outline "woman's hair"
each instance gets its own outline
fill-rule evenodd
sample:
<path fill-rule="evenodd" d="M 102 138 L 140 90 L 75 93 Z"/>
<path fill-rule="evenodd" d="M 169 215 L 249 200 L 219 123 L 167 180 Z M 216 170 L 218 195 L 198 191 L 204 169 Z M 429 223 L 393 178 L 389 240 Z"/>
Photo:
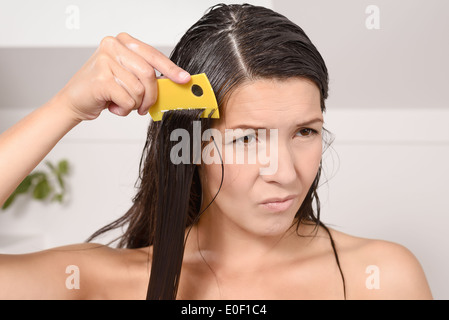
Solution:
<path fill-rule="evenodd" d="M 285 17 L 267 8 L 247 4 L 239 5 L 228 5 L 220 4 L 210 8 L 201 19 L 186 32 L 175 47 L 170 57 L 173 62 L 191 74 L 206 73 L 216 96 L 220 113 L 233 90 L 244 83 L 262 79 L 272 79 L 281 80 L 296 77 L 312 80 L 319 89 L 321 98 L 321 111 L 325 112 L 325 100 L 328 95 L 328 72 L 323 58 L 302 29 Z M 186 230 L 197 222 L 200 215 L 202 191 L 197 166 L 191 158 L 189 163 L 173 164 L 170 157 L 170 150 L 176 142 L 170 141 L 170 134 L 173 130 L 182 128 L 188 131 L 193 138 L 192 125 L 194 120 L 201 121 L 201 133 L 212 127 L 210 118 L 199 118 L 202 110 L 172 111 L 165 113 L 162 121 L 150 123 L 139 169 L 138 191 L 128 212 L 122 217 L 99 230 L 87 240 L 90 241 L 101 234 L 120 227 L 127 227 L 124 233 L 119 239 L 118 246 L 129 248 L 153 247 L 151 274 L 148 288 L 147 299 L 175 299 L 177 292 L 183 258 Z M 300 223 L 311 223 L 325 228 L 329 235 L 340 272 L 343 278 L 334 244 L 329 231 L 320 220 L 320 206 L 317 190 L 322 168 L 321 162 L 317 175 L 295 217 L 297 233 Z M 316 214 L 313 208 L 314 199 L 316 203 Z"/>

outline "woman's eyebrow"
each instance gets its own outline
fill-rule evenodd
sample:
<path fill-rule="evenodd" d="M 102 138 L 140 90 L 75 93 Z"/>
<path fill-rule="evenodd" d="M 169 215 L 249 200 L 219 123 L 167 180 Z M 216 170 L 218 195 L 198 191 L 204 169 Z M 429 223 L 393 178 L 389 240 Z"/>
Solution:
<path fill-rule="evenodd" d="M 253 124 L 255 125 L 242 123 L 243 124 L 239 124 L 233 125 L 230 127 L 225 129 L 255 129 L 253 130 L 262 129 L 268 129 L 270 128 L 263 125 L 261 125 Z M 302 122 L 296 124 L 296 127 L 301 127 L 310 125 L 319 122 L 324 123 L 324 120 L 321 118 L 316 118 Z"/>

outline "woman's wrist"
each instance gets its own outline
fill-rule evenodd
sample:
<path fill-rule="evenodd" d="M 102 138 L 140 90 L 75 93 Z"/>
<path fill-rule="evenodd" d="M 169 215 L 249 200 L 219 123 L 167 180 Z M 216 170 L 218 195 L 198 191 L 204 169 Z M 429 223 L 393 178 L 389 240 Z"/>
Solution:
<path fill-rule="evenodd" d="M 59 93 L 51 98 L 43 107 L 47 108 L 47 109 L 51 110 L 52 115 L 67 126 L 68 131 L 83 121 L 83 119 L 77 113 L 73 111 L 73 108 L 67 98 L 63 94 Z"/>

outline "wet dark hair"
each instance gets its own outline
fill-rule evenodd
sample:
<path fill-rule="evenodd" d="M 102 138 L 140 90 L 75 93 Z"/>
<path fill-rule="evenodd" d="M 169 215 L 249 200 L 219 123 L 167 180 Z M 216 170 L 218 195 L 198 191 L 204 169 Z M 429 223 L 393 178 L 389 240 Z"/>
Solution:
<path fill-rule="evenodd" d="M 321 111 L 325 113 L 325 100 L 328 95 L 328 72 L 323 58 L 302 29 L 285 17 L 267 8 L 247 4 L 239 5 L 228 5 L 220 4 L 210 8 L 201 19 L 186 32 L 175 47 L 170 57 L 172 61 L 191 74 L 206 73 L 213 88 L 221 112 L 227 100 L 234 89 L 245 83 L 261 79 L 275 79 L 280 81 L 297 77 L 311 80 L 319 88 L 321 99 Z M 153 247 L 151 274 L 146 299 L 175 299 L 177 292 L 183 258 L 186 230 L 199 220 L 202 191 L 197 167 L 191 157 L 190 164 L 173 164 L 170 160 L 170 150 L 176 142 L 170 141 L 170 134 L 174 129 L 185 128 L 193 138 L 192 125 L 194 120 L 201 121 L 201 133 L 212 127 L 210 118 L 199 118 L 201 111 L 190 111 L 173 111 L 165 113 L 162 121 L 150 123 L 139 169 L 138 191 L 128 212 L 122 217 L 99 230 L 89 238 L 88 242 L 105 232 L 120 227 L 127 227 L 124 233 L 119 239 L 118 246 L 129 248 Z M 309 223 L 322 227 L 327 231 L 342 278 L 344 287 L 344 279 L 334 242 L 328 229 L 320 220 L 320 204 L 317 192 L 322 166 L 320 162 L 318 173 L 295 217 L 297 233 L 301 223 Z M 314 199 L 316 203 L 316 214 L 313 207 Z"/>

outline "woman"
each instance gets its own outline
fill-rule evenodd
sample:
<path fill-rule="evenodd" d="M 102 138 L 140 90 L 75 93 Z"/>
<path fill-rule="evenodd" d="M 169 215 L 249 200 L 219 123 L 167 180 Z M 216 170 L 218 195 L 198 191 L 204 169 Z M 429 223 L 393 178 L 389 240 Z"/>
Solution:
<path fill-rule="evenodd" d="M 126 229 L 116 248 L 93 243 L 87 243 L 22 255 L 0 255 L 0 298 L 117 299 L 413 299 L 431 299 L 431 293 L 420 264 L 406 248 L 390 242 L 358 238 L 327 228 L 319 219 L 319 200 L 317 194 L 323 148 L 323 115 L 328 89 L 328 73 L 322 57 L 301 28 L 282 16 L 268 9 L 247 5 L 220 5 L 214 7 L 187 31 L 175 48 L 169 60 L 156 50 L 125 33 L 103 39 L 95 53 L 57 95 L 0 136 L 0 171 L 4 182 L 0 187 L 0 203 L 4 202 L 21 181 L 45 156 L 63 136 L 80 122 L 97 118 L 104 109 L 120 116 L 127 116 L 133 109 L 145 116 L 158 97 L 155 69 L 174 82 L 187 84 L 191 74 L 206 73 L 213 87 L 219 106 L 220 119 L 199 118 L 201 111 L 175 111 L 165 114 L 162 121 L 151 123 L 141 162 L 139 190 L 129 211 L 121 218 L 95 233 L 88 242 L 105 232 L 122 226 Z M 202 143 L 203 155 L 219 156 L 220 162 L 174 164 L 170 156 L 175 143 L 169 136 L 175 129 L 183 129 L 192 134 L 194 123 L 200 123 L 202 133 L 213 128 L 224 137 L 232 128 L 236 134 L 229 140 L 216 139 L 217 135 Z M 225 156 L 241 147 L 245 156 L 256 147 L 268 150 L 276 170 L 262 171 L 268 166 L 259 159 L 254 163 L 238 163 Z M 67 270 L 79 270 L 79 286 L 69 286 Z M 374 265 L 377 278 L 374 288 L 366 271 Z M 265 129 L 265 136 L 247 128 Z"/>

